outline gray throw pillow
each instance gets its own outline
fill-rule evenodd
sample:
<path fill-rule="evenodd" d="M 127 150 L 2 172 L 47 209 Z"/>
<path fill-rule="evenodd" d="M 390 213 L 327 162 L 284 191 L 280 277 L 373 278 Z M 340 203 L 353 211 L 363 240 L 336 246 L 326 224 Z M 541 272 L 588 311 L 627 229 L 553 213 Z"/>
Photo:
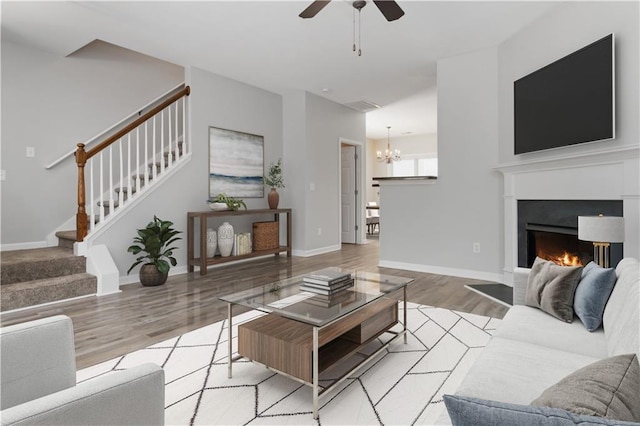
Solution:
<path fill-rule="evenodd" d="M 575 289 L 581 277 L 582 266 L 573 267 L 561 266 L 549 261 L 536 257 L 530 272 L 526 289 L 525 300 L 526 305 L 538 308 L 566 322 L 572 322 L 574 315 L 573 305 Z"/>
<path fill-rule="evenodd" d="M 595 416 L 625 421 L 640 421 L 640 367 L 637 356 L 633 354 L 626 354 L 604 359 L 584 367 L 567 376 L 554 385 L 547 389 L 536 399 L 530 405 L 538 407 L 542 406 L 563 409 L 577 414 Z"/>
<path fill-rule="evenodd" d="M 474 426 L 478 425 L 503 426 L 549 426 L 598 425 L 639 426 L 635 423 L 617 421 L 599 417 L 579 415 L 559 409 L 544 407 L 535 407 L 524 405 L 512 404 L 456 395 L 443 395 L 444 401 L 450 418 L 454 426 Z"/>
<path fill-rule="evenodd" d="M 617 280 L 615 269 L 611 268 L 603 268 L 591 261 L 582 271 L 582 276 L 575 291 L 574 304 L 574 310 L 588 331 L 594 331 L 599 328 L 602 323 L 603 314 L 606 304 Z"/>

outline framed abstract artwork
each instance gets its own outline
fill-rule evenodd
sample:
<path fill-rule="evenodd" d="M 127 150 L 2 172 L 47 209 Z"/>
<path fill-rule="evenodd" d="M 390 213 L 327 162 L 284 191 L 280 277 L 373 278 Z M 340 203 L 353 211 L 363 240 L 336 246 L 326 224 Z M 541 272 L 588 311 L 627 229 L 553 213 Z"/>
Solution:
<path fill-rule="evenodd" d="M 228 196 L 242 198 L 264 198 L 263 174 L 264 170 L 264 140 L 263 136 L 212 127 L 209 127 L 209 197 L 212 198 L 223 192 Z"/>

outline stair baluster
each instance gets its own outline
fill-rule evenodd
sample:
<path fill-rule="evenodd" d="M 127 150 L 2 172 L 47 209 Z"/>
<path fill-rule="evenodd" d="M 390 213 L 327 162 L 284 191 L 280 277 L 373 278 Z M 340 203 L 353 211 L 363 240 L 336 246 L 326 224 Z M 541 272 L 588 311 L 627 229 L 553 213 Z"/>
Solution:
<path fill-rule="evenodd" d="M 186 98 L 190 93 L 190 89 L 187 85 L 144 114 L 94 147 L 86 151 L 84 144 L 77 144 L 76 161 L 78 169 L 78 208 L 76 216 L 76 241 L 83 241 L 87 234 L 98 229 L 98 223 L 105 223 L 108 217 L 126 204 L 134 194 L 139 193 L 156 178 L 177 163 L 187 153 L 186 138 Z M 89 187 L 90 218 L 86 212 L 86 202 L 85 167 L 89 163 Z M 157 140 L 158 114 L 160 114 L 160 141 Z M 96 186 L 94 182 L 95 170 L 99 175 Z M 102 153 L 108 148 L 108 162 Z M 97 216 L 94 211 L 96 204 L 100 208 Z M 182 114 L 179 114 L 179 104 L 182 100 Z M 165 131 L 165 110 L 168 115 Z M 134 149 L 132 153 L 132 138 L 135 138 Z M 142 125 L 145 134 L 140 135 Z M 161 164 L 159 170 L 157 164 L 158 158 Z M 126 148 L 123 140 L 126 136 Z M 113 155 L 119 156 L 114 161 Z M 114 181 L 119 178 L 119 182 Z"/>

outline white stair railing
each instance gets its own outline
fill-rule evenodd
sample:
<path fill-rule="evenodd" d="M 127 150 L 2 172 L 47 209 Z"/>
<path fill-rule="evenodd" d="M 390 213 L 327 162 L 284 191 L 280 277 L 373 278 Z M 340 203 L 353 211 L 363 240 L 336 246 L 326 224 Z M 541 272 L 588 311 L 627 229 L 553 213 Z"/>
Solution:
<path fill-rule="evenodd" d="M 76 162 L 78 166 L 78 210 L 76 216 L 76 241 L 80 242 L 90 233 L 98 230 L 120 213 L 134 198 L 141 195 L 168 170 L 181 162 L 189 151 L 187 144 L 186 125 L 187 110 L 186 97 L 190 92 L 190 87 L 186 87 L 99 144 L 86 152 L 83 144 L 79 144 L 76 153 Z M 87 192 L 85 174 L 86 169 L 89 174 Z M 89 216 L 86 211 L 86 202 L 89 202 Z"/>

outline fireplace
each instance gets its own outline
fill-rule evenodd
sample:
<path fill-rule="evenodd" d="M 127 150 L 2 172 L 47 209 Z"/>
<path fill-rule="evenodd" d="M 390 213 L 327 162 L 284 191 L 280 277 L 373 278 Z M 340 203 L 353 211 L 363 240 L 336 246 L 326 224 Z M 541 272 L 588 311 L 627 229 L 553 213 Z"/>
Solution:
<path fill-rule="evenodd" d="M 593 246 L 591 242 L 578 240 L 577 217 L 603 214 L 607 216 L 622 216 L 623 202 L 616 200 L 518 200 L 518 267 L 531 267 L 537 256 L 564 265 L 585 265 L 593 259 Z M 622 258 L 622 244 L 611 244 L 611 265 L 615 266 Z"/>

